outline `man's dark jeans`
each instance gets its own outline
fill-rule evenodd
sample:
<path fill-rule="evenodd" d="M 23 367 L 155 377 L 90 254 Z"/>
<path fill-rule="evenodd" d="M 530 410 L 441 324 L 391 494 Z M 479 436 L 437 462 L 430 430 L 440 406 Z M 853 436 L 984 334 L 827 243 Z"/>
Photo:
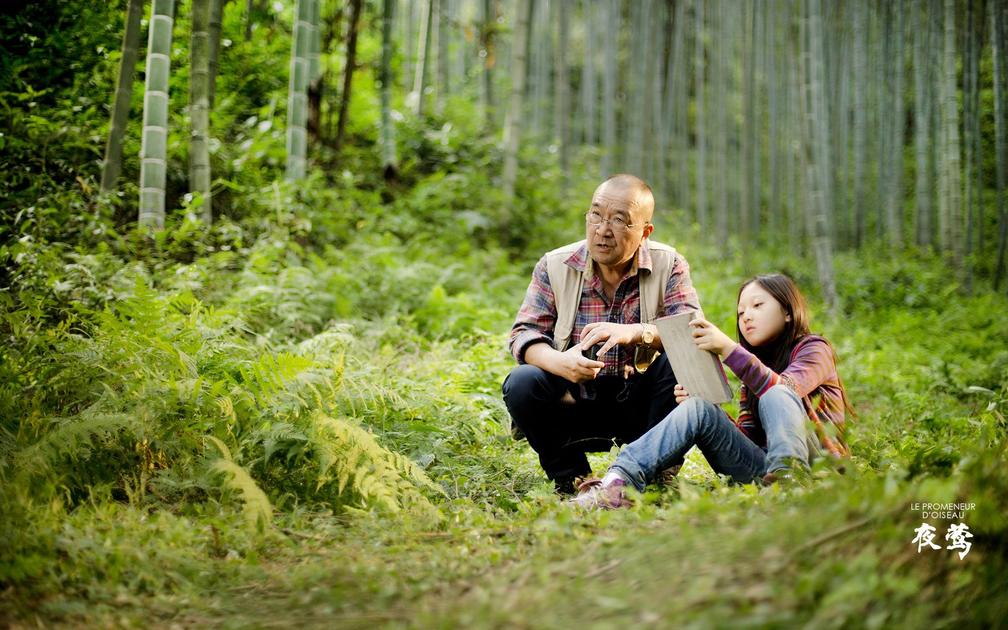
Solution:
<path fill-rule="evenodd" d="M 591 473 L 585 453 L 608 450 L 614 443 L 623 444 L 635 440 L 664 419 L 676 406 L 674 392 L 676 380 L 666 357 L 662 352 L 644 374 L 635 374 L 626 380 L 615 376 L 603 377 L 578 385 L 531 365 L 523 364 L 513 369 L 505 380 L 502 389 L 505 403 L 514 422 L 539 456 L 541 466 L 551 480 L 560 481 Z M 561 402 L 565 392 L 570 392 L 575 401 L 573 405 Z"/>

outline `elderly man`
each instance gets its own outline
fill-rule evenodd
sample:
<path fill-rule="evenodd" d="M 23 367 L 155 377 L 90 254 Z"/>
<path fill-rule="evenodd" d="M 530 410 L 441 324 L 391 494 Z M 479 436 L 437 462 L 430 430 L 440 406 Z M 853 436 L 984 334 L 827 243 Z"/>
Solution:
<path fill-rule="evenodd" d="M 671 247 L 651 240 L 654 197 L 647 184 L 635 176 L 623 174 L 606 179 L 595 191 L 586 218 L 586 239 L 546 253 L 538 262 L 510 335 L 510 349 L 518 364 L 503 383 L 503 397 L 516 429 L 525 435 L 559 494 L 573 493 L 575 479 L 591 472 L 585 453 L 609 449 L 613 443 L 631 442 L 663 419 L 676 405 L 673 392 L 676 382 L 652 320 L 701 307 L 691 281 L 687 261 Z"/>

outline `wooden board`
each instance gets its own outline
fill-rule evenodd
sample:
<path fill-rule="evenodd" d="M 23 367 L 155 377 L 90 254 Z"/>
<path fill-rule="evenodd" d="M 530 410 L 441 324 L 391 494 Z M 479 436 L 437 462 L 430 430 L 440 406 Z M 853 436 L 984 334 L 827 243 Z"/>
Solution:
<path fill-rule="evenodd" d="M 694 310 L 667 317 L 658 318 L 653 322 L 658 329 L 665 351 L 678 383 L 682 384 L 692 396 L 700 397 L 716 404 L 726 403 L 732 399 L 733 394 L 727 380 L 720 360 L 714 353 L 698 348 L 694 343 L 689 322 L 702 314 Z"/>

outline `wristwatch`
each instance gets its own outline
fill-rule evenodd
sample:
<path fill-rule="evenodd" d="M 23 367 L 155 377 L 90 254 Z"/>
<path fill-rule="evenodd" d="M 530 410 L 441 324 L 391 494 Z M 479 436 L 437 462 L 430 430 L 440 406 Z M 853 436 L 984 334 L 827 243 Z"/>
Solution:
<path fill-rule="evenodd" d="M 653 326 L 642 322 L 642 341 L 644 345 L 651 346 L 654 340 L 655 335 L 654 334 Z"/>

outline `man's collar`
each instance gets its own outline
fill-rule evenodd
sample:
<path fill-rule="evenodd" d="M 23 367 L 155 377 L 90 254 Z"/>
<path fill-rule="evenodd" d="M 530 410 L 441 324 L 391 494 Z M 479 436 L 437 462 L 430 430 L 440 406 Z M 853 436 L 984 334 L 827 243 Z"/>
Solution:
<path fill-rule="evenodd" d="M 646 270 L 650 273 L 652 270 L 652 259 L 648 243 L 648 239 L 643 239 L 636 253 L 629 275 L 634 275 L 635 271 L 641 269 Z M 589 255 L 586 241 L 582 241 L 579 247 L 575 249 L 565 261 L 565 264 L 580 272 L 584 272 L 585 266 L 589 259 Z"/>
<path fill-rule="evenodd" d="M 638 268 L 646 270 L 650 273 L 652 270 L 652 259 L 649 246 L 649 239 L 643 239 L 639 248 L 638 249 L 637 262 Z"/>

